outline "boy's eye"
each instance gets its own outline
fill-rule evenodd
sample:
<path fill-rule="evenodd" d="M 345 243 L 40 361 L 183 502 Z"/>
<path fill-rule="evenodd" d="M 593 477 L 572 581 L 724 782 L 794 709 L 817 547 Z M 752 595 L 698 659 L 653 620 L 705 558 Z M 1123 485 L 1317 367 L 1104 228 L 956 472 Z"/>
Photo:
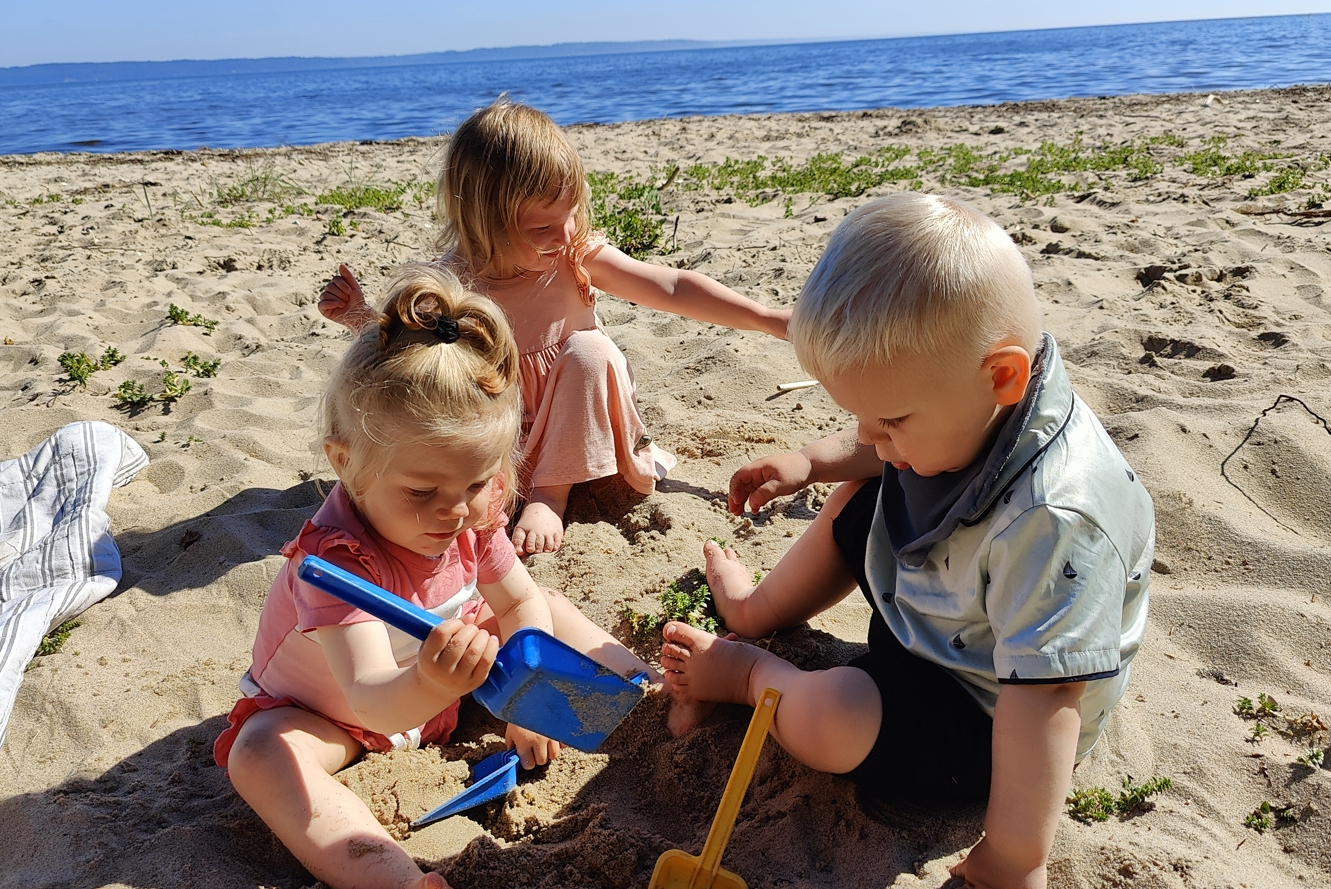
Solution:
<path fill-rule="evenodd" d="M 899 428 L 906 417 L 899 417 L 897 418 L 882 418 L 878 421 L 881 428 L 888 429 Z"/>
<path fill-rule="evenodd" d="M 419 489 L 407 489 L 406 492 L 409 498 L 419 500 L 423 500 L 428 498 L 434 494 L 433 488 L 429 490 Z"/>

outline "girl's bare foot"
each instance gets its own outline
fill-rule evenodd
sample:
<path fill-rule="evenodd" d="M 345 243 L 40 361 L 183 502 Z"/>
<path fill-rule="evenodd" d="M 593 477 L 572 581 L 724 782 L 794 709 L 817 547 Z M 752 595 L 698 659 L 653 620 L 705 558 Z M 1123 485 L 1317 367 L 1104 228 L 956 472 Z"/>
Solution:
<path fill-rule="evenodd" d="M 571 486 L 534 488 L 513 532 L 512 539 L 516 551 L 523 555 L 557 551 L 562 546 L 564 530 L 563 519 Z"/>
<path fill-rule="evenodd" d="M 662 670 L 676 702 L 683 700 L 706 702 L 728 702 L 752 705 L 749 686 L 751 674 L 757 661 L 765 652 L 747 643 L 721 638 L 678 621 L 666 624 L 661 655 Z"/>

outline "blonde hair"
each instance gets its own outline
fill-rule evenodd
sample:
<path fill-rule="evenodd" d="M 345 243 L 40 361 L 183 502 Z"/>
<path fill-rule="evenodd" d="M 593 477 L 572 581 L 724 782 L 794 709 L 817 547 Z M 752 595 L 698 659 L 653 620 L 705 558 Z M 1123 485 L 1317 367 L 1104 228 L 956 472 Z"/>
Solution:
<path fill-rule="evenodd" d="M 1040 339 L 1041 317 L 1029 268 L 1005 230 L 970 204 L 949 198 L 912 193 L 901 193 L 873 200 L 850 213 L 837 228 L 805 284 L 791 318 L 790 337 L 800 363 L 816 377 L 825 378 L 869 364 L 883 367 L 899 359 L 931 362 L 936 366 L 978 367 L 995 346 L 1003 343 L 1022 346 L 1034 357 Z"/>
<path fill-rule="evenodd" d="M 566 193 L 576 202 L 574 248 L 584 245 L 591 233 L 589 212 L 590 192 L 582 163 L 561 129 L 545 114 L 528 106 L 512 103 L 502 94 L 495 102 L 469 116 L 452 135 L 436 187 L 436 211 L 442 228 L 435 244 L 441 254 L 452 254 L 462 260 L 471 274 L 507 278 L 521 271 L 507 258 L 505 247 L 512 237 L 523 237 L 517 226 L 517 216 L 531 200 L 550 204 Z"/>
<path fill-rule="evenodd" d="M 483 527 L 510 503 L 516 488 L 515 454 L 521 422 L 517 347 L 505 317 L 492 301 L 465 290 L 455 276 L 436 267 L 415 264 L 402 269 L 390 286 L 384 308 L 376 323 L 365 324 L 332 374 L 321 404 L 321 426 L 325 441 L 339 441 L 348 448 L 343 483 L 355 503 L 400 445 L 422 442 L 484 454 L 501 454 L 500 484 L 504 495 L 492 498 L 492 514 L 477 527 Z"/>

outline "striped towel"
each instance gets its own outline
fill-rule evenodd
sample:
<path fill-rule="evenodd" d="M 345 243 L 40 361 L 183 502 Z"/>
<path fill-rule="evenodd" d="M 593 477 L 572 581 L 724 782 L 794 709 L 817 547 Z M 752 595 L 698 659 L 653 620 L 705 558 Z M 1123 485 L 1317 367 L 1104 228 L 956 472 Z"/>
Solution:
<path fill-rule="evenodd" d="M 127 483 L 149 462 L 144 452 L 132 439 L 108 423 L 85 421 L 67 425 L 23 457 L 0 462 L 0 744 L 4 736 L 21 680 L 44 635 L 111 593 L 121 578 L 121 563 L 105 509 L 112 488 Z"/>

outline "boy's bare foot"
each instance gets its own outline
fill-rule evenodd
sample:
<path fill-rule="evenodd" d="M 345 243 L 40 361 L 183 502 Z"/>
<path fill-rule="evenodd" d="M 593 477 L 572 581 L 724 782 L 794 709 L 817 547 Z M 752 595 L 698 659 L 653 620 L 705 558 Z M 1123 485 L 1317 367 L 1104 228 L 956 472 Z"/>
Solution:
<path fill-rule="evenodd" d="M 682 691 L 667 682 L 666 689 L 671 698 L 670 708 L 667 717 L 667 727 L 673 737 L 681 737 L 698 727 L 715 709 L 716 703 L 692 698 Z"/>
<path fill-rule="evenodd" d="M 705 573 L 709 589 L 724 621 L 726 615 L 722 603 L 738 603 L 747 598 L 748 593 L 754 588 L 753 574 L 738 557 L 734 549 L 728 548 L 723 549 L 716 541 L 709 540 L 704 543 Z"/>
<path fill-rule="evenodd" d="M 678 621 L 666 624 L 661 655 L 662 670 L 677 702 L 682 699 L 705 702 L 730 702 L 752 705 L 749 687 L 751 673 L 763 651 L 747 643 L 721 638 Z"/>

